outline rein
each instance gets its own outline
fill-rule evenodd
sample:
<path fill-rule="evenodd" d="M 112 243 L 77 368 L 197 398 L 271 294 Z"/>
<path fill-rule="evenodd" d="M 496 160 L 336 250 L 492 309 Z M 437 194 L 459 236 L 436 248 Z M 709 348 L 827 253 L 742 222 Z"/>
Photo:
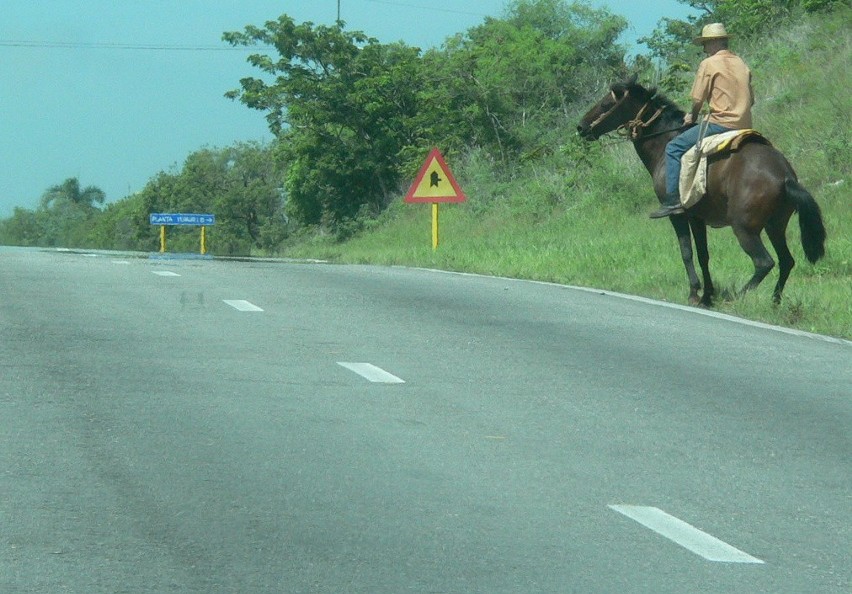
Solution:
<path fill-rule="evenodd" d="M 617 127 L 613 131 L 633 141 L 639 140 L 641 135 L 642 140 L 666 134 L 670 132 L 680 132 L 694 125 L 694 124 L 687 125 L 656 132 L 649 134 L 644 134 L 644 131 L 661 116 L 667 107 L 666 104 L 658 108 L 647 121 L 642 119 L 645 113 L 651 105 L 651 100 L 643 105 L 634 118 Z M 614 91 L 611 91 L 611 95 L 616 102 L 611 108 L 596 118 L 590 125 L 592 129 L 607 119 L 627 98 L 629 94 L 625 93 L 621 99 L 618 99 Z"/>
<path fill-rule="evenodd" d="M 689 125 L 684 125 L 674 128 L 667 129 L 662 131 L 655 132 L 650 134 L 644 134 L 641 138 L 642 140 L 651 138 L 659 136 L 666 134 L 670 132 L 677 132 L 679 133 L 694 126 L 696 124 L 687 124 Z M 637 137 L 632 137 L 632 140 L 637 140 Z"/>

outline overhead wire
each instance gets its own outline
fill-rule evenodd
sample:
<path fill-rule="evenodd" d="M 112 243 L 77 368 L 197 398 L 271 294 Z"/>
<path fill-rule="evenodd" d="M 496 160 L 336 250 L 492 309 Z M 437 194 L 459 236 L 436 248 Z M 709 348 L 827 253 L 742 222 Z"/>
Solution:
<path fill-rule="evenodd" d="M 414 8 L 427 11 L 469 15 L 471 16 L 486 17 L 487 15 L 481 13 L 452 9 L 441 8 L 433 6 L 417 5 L 408 3 L 392 1 L 393 0 L 366 0 L 369 2 L 410 8 Z"/>
<path fill-rule="evenodd" d="M 258 47 L 230 46 L 195 45 L 130 43 L 96 42 L 44 41 L 27 40 L 0 40 L 0 47 L 49 48 L 72 49 L 93 49 L 126 50 L 175 51 L 255 51 Z"/>
<path fill-rule="evenodd" d="M 270 50 L 275 49 L 270 47 L 244 46 L 190 45 L 157 43 L 128 43 L 106 42 L 83 42 L 32 40 L 8 40 L 0 39 L 0 47 L 76 49 L 98 49 L 115 50 L 209 52 L 232 51 L 254 51 L 265 49 Z M 390 0 L 365 0 L 369 2 L 430 11 L 484 17 L 488 15 L 475 12 L 429 6 L 420 5 Z"/>

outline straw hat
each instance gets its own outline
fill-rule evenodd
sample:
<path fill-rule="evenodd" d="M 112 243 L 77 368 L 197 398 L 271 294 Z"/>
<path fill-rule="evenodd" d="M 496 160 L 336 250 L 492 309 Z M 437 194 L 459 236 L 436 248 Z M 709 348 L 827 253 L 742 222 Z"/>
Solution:
<path fill-rule="evenodd" d="M 700 45 L 707 41 L 719 39 L 726 39 L 730 37 L 722 23 L 712 23 L 703 27 L 701 36 L 694 39 L 695 43 Z"/>

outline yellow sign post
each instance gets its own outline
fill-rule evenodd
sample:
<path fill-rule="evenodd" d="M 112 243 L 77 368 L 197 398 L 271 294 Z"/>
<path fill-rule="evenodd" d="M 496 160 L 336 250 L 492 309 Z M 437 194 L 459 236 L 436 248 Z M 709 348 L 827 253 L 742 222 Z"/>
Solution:
<path fill-rule="evenodd" d="M 432 243 L 433 251 L 437 249 L 439 242 L 439 203 L 457 203 L 464 202 L 466 198 L 440 152 L 437 148 L 433 148 L 420 170 L 417 177 L 408 192 L 404 200 L 407 203 L 432 203 Z"/>
<path fill-rule="evenodd" d="M 200 241 L 200 255 L 207 255 L 207 248 L 206 227 L 215 224 L 215 215 L 211 214 L 177 213 L 150 213 L 149 218 L 150 224 L 155 225 L 159 225 L 160 229 L 159 237 L 160 241 L 160 253 L 166 253 L 166 226 L 171 225 L 182 225 L 201 226 Z"/>
<path fill-rule="evenodd" d="M 432 242 L 433 250 L 437 249 L 439 241 L 439 203 L 432 203 Z"/>

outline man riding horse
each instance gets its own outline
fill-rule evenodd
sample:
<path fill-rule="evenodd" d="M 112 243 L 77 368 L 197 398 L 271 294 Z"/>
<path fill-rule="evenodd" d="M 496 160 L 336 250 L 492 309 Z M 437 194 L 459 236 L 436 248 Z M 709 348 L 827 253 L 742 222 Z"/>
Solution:
<path fill-rule="evenodd" d="M 683 125 L 695 124 L 705 102 L 710 105 L 709 122 L 703 136 L 708 136 L 738 129 L 752 128 L 751 108 L 754 101 L 750 70 L 744 61 L 728 49 L 728 35 L 723 24 L 715 23 L 704 26 L 701 36 L 695 39 L 696 44 L 702 44 L 707 57 L 700 64 L 691 90 L 692 108 L 684 115 Z M 660 209 L 650 214 L 650 218 L 663 218 L 684 212 L 679 193 L 679 182 L 682 156 L 700 140 L 701 126 L 693 126 L 671 140 L 666 147 L 666 194 Z"/>
<path fill-rule="evenodd" d="M 764 245 L 761 235 L 764 231 L 778 257 L 778 278 L 772 300 L 778 303 L 795 261 L 786 240 L 786 228 L 793 213 L 797 213 L 805 257 L 813 264 L 825 254 L 826 231 L 818 204 L 798 179 L 793 167 L 780 151 L 765 140 L 733 143 L 707 160 L 705 181 L 700 199 L 689 207 L 685 214 L 678 195 L 680 156 L 695 144 L 701 131 L 695 126 L 683 133 L 684 123 L 693 124 L 704 103 L 710 103 L 710 134 L 751 127 L 751 107 L 753 103 L 749 72 L 742 60 L 726 49 L 728 36 L 722 24 L 707 25 L 698 39 L 709 55 L 701 64 L 695 81 L 691 111 L 686 113 L 654 89 L 642 87 L 635 76 L 610 86 L 609 90 L 580 120 L 576 129 L 582 137 L 591 141 L 611 132 L 624 130 L 652 179 L 655 194 L 663 205 L 652 217 L 668 217 L 675 231 L 690 285 L 689 303 L 711 305 L 715 291 L 710 274 L 706 227 L 731 227 L 740 245 L 753 261 L 754 273 L 741 292 L 756 288 L 776 264 Z M 704 282 L 698 278 L 693 261 L 693 239 Z"/>

